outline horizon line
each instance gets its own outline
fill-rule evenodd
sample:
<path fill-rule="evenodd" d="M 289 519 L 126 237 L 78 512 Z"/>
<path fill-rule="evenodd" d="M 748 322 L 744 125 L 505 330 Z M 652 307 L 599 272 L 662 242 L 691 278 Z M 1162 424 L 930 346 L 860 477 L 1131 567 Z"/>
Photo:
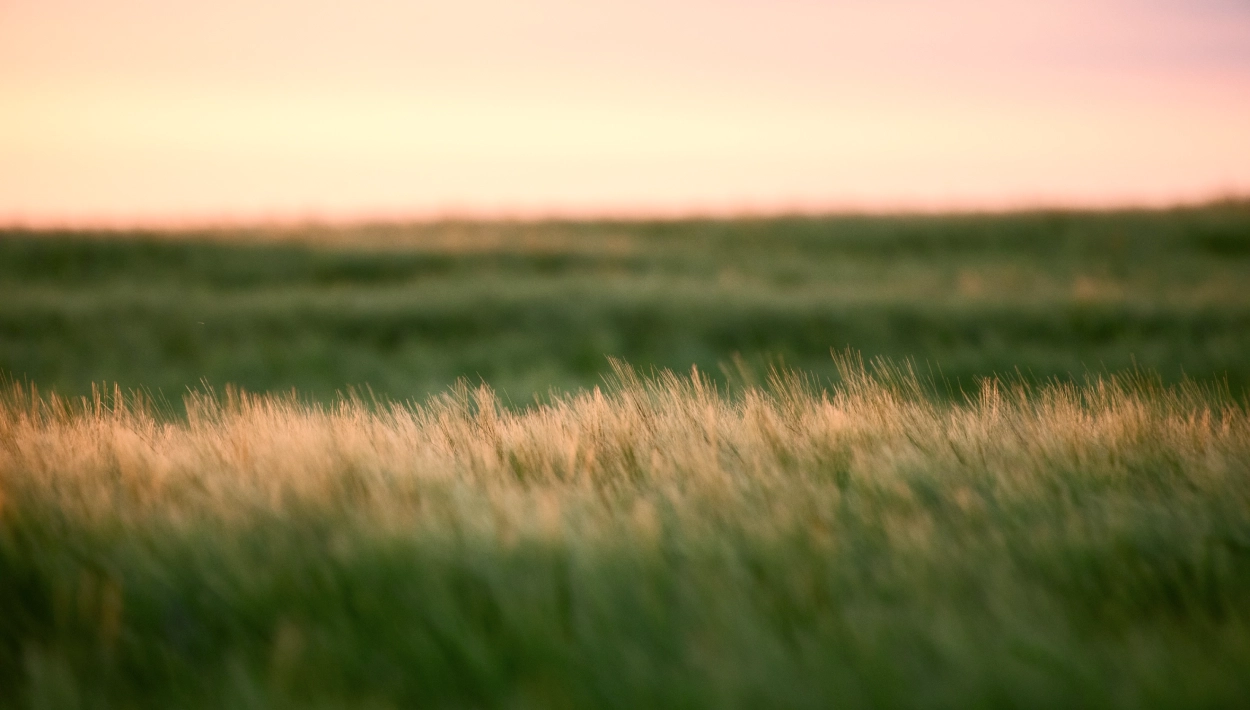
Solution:
<path fill-rule="evenodd" d="M 458 208 L 415 210 L 362 210 L 350 213 L 319 213 L 315 210 L 274 211 L 270 214 L 110 217 L 79 217 L 63 218 L 0 216 L 0 233 L 200 233 L 205 232 L 331 230 L 452 224 L 520 224 L 698 222 L 755 221 L 852 217 L 879 218 L 985 216 L 1037 213 L 1078 213 L 1163 212 L 1233 205 L 1250 205 L 1250 191 L 1214 191 L 1202 197 L 1179 197 L 1170 199 L 1040 200 L 951 201 L 946 204 L 901 201 L 896 204 L 844 204 L 718 207 L 560 208 L 524 208 L 514 209 Z"/>

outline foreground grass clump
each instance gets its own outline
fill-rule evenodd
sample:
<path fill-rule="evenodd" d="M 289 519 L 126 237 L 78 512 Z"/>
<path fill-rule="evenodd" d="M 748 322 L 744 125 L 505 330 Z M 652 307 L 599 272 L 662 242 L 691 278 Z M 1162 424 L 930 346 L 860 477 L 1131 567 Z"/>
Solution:
<path fill-rule="evenodd" d="M 988 382 L 967 402 L 934 397 L 910 375 L 851 368 L 836 390 L 821 392 L 793 375 L 725 394 L 700 375 L 641 378 L 620 367 L 615 383 L 518 412 L 501 406 L 489 389 L 460 388 L 418 406 L 344 400 L 330 406 L 238 392 L 190 397 L 184 418 L 155 417 L 138 397 L 72 401 L 12 390 L 0 416 L 0 707 L 921 707 L 1230 707 L 1250 694 L 1250 419 L 1243 405 L 1218 392 L 1124 380 L 1030 388 Z"/>

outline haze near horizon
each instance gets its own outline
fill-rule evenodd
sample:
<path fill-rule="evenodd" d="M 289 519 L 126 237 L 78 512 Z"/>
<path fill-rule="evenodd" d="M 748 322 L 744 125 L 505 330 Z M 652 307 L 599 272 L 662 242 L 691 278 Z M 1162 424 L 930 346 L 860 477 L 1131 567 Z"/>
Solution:
<path fill-rule="evenodd" d="M 848 209 L 923 210 L 1170 203 L 1250 193 L 1250 5 L 1232 0 L 1068 0 L 1026 4 L 978 0 L 846 2 L 736 0 L 467 2 L 171 1 L 4 0 L 0 5 L 0 224 L 100 226 L 313 219 L 711 214 Z"/>

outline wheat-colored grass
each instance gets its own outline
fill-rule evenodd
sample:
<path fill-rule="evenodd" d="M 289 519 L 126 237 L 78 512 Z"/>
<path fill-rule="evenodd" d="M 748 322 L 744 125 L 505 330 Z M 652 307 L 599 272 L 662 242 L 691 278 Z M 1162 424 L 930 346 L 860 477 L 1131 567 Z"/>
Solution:
<path fill-rule="evenodd" d="M 261 396 L 232 391 L 189 395 L 184 420 L 158 416 L 143 396 L 99 392 L 94 399 L 70 400 L 14 386 L 0 409 L 0 506 L 9 514 L 25 505 L 52 506 L 77 521 L 136 523 L 146 520 L 230 520 L 313 508 L 369 515 L 380 527 L 457 528 L 500 536 L 648 533 L 658 505 L 692 527 L 730 523 L 761 534 L 805 528 L 819 535 L 841 496 L 854 494 L 894 501 L 895 533 L 922 540 L 928 507 L 910 505 L 919 473 L 941 485 L 940 497 L 971 517 L 986 505 L 985 498 L 1023 501 L 1068 486 L 1230 498 L 1250 503 L 1250 420 L 1240 403 L 1196 388 L 1160 388 L 1140 378 L 1026 389 L 988 381 L 972 401 L 951 403 L 927 397 L 916 377 L 884 367 L 874 374 L 849 362 L 841 386 L 821 391 L 795 375 L 774 375 L 768 384 L 726 394 L 699 373 L 642 378 L 620 365 L 614 383 L 517 412 L 504 408 L 490 388 L 464 385 L 424 403 L 387 404 L 352 396 L 328 406 L 301 402 L 293 396 Z"/>

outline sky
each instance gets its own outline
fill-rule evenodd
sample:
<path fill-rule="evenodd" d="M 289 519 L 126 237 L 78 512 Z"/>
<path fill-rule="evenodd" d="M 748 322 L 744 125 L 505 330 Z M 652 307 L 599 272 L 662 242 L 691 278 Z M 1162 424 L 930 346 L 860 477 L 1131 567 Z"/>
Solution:
<path fill-rule="evenodd" d="M 847 210 L 1006 209 L 1015 207 L 1156 205 L 1250 194 L 1250 0 L 529 0 L 354 0 L 0 0 L 0 225 L 109 226 L 465 217 L 636 216 Z"/>

